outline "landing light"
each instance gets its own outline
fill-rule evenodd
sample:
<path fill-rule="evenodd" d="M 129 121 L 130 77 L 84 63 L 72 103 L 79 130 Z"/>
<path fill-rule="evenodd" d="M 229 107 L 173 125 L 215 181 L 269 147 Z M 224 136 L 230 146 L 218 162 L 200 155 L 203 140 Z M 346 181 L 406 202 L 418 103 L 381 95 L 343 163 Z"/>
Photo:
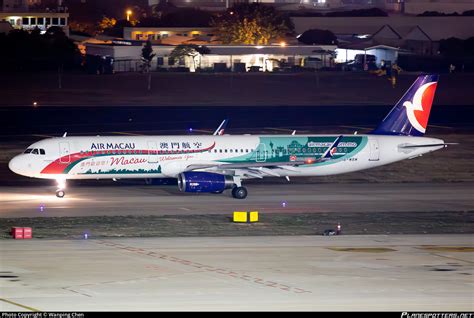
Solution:
<path fill-rule="evenodd" d="M 57 185 L 59 189 L 65 189 L 66 187 L 66 180 L 64 179 L 59 179 L 59 178 L 55 181 L 57 181 Z"/>

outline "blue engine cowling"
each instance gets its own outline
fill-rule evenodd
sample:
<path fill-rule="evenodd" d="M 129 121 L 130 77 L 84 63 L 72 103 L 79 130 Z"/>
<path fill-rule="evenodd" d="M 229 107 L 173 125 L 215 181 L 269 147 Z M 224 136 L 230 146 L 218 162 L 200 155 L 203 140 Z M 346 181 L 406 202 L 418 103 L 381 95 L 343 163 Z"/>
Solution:
<path fill-rule="evenodd" d="M 185 192 L 221 192 L 234 186 L 234 181 L 232 176 L 213 173 L 203 172 L 184 172 L 178 175 L 178 186 L 180 191 Z"/>

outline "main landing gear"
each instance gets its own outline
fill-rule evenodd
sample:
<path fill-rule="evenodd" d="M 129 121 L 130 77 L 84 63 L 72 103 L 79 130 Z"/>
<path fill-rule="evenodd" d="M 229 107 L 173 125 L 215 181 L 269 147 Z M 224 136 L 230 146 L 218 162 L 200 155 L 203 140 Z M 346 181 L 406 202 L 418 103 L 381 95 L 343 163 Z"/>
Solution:
<path fill-rule="evenodd" d="M 237 186 L 232 189 L 232 196 L 237 199 L 244 199 L 246 198 L 248 193 L 246 188 L 241 186 Z"/>
<path fill-rule="evenodd" d="M 245 199 L 247 196 L 248 192 L 246 188 L 242 186 L 240 176 L 234 176 L 234 186 L 232 189 L 231 194 L 232 192 L 232 197 L 236 199 Z"/>

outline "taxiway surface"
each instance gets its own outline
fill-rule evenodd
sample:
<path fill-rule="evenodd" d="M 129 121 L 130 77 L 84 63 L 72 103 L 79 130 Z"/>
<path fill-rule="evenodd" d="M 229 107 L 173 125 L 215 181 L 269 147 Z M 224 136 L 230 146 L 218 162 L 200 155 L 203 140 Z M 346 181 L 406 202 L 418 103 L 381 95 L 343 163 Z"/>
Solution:
<path fill-rule="evenodd" d="M 345 310 L 408 311 L 473 311 L 474 248 L 472 235 L 418 235 L 380 236 L 346 236 L 328 237 L 304 236 L 282 237 L 271 236 L 263 237 L 167 238 L 58 241 L 50 240 L 0 241 L 2 253 L 0 311 L 87 311 L 104 310 L 108 311 L 201 310 L 300 310 L 341 311 Z"/>
<path fill-rule="evenodd" d="M 430 212 L 469 211 L 474 209 L 472 194 L 473 183 L 389 183 L 375 184 L 366 183 L 354 184 L 255 184 L 248 185 L 249 195 L 245 200 L 235 200 L 226 192 L 222 194 L 204 194 L 182 193 L 178 191 L 177 186 L 144 186 L 135 185 L 99 186 L 93 187 L 85 186 L 71 187 L 64 198 L 57 198 L 54 193 L 55 188 L 46 186 L 0 187 L 0 217 L 28 217 L 91 216 L 104 215 L 111 216 L 122 215 L 227 214 L 237 210 L 249 211 L 257 210 L 263 213 L 376 212 Z"/>

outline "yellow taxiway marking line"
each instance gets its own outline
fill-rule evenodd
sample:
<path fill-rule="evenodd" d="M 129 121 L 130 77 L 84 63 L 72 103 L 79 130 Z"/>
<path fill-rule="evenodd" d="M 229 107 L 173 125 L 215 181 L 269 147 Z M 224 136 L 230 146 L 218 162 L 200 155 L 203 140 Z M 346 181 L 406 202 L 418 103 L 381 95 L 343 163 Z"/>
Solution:
<path fill-rule="evenodd" d="M 12 304 L 13 305 L 29 310 L 33 312 L 41 312 L 41 311 L 32 307 L 26 306 L 9 300 L 2 298 L 0 298 L 0 302 L 1 301 Z"/>

